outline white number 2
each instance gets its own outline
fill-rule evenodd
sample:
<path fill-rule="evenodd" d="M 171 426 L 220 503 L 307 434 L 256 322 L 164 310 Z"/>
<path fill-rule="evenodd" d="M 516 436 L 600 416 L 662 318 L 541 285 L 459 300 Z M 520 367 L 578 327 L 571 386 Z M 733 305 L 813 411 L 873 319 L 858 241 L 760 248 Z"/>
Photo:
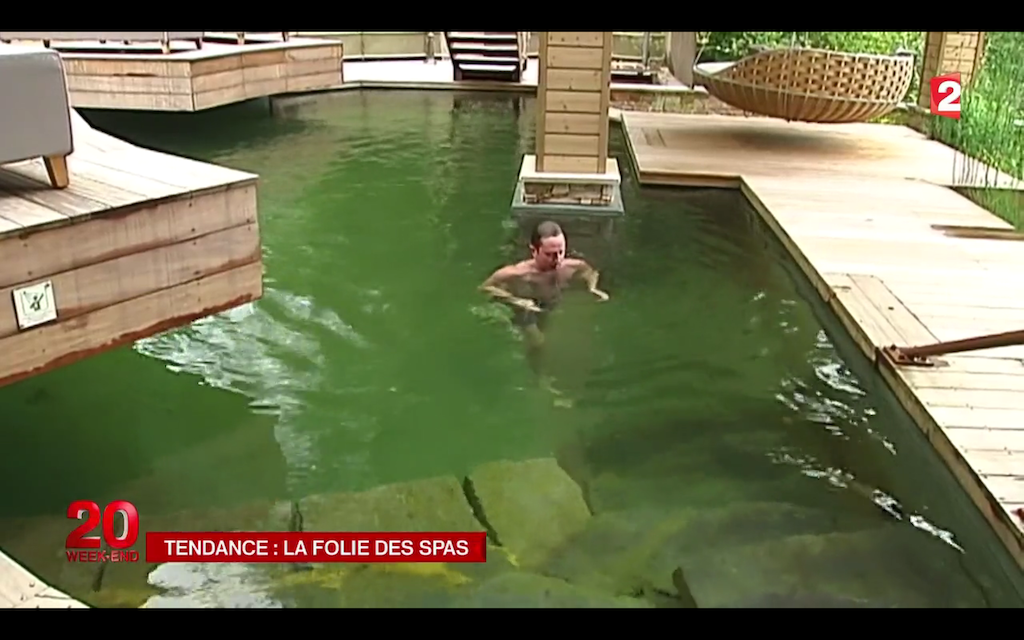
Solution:
<path fill-rule="evenodd" d="M 942 112 L 961 111 L 961 104 L 952 102 L 958 100 L 961 95 L 961 87 L 960 83 L 950 80 L 941 82 L 937 90 L 941 94 L 947 94 L 938 103 L 938 110 Z"/>

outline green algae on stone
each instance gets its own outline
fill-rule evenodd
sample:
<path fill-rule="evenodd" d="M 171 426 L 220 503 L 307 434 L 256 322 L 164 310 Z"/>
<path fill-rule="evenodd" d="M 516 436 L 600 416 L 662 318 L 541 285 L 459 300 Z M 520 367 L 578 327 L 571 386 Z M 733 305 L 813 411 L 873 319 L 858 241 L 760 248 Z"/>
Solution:
<path fill-rule="evenodd" d="M 807 485 L 814 481 L 802 477 L 758 483 L 740 481 L 724 476 L 707 476 L 695 475 L 691 477 L 662 475 L 656 476 L 623 475 L 604 473 L 589 481 L 589 501 L 595 513 L 631 510 L 640 507 L 668 509 L 713 508 L 732 503 L 768 500 L 797 501 L 802 495 L 800 484 Z"/>
<path fill-rule="evenodd" d="M 700 608 L 728 607 L 773 597 L 794 600 L 812 596 L 872 603 L 876 605 L 914 608 L 933 607 L 984 606 L 978 593 L 962 575 L 951 574 L 939 576 L 934 569 L 913 561 L 915 547 L 932 544 L 927 534 L 907 525 L 895 523 L 875 530 L 824 535 L 799 535 L 765 543 L 731 547 L 693 554 L 680 564 L 687 585 Z M 941 553 L 959 553 L 948 546 L 945 550 L 936 544 L 933 565 L 944 565 Z M 940 593 L 935 591 L 936 584 L 952 584 L 961 583 L 955 591 Z"/>
<path fill-rule="evenodd" d="M 573 584 L 600 590 L 609 594 L 622 596 L 630 595 L 643 588 L 645 584 L 640 568 L 644 566 L 646 558 L 650 552 L 644 541 L 644 535 L 666 517 L 664 513 L 653 511 L 635 511 L 631 512 L 595 514 L 585 529 L 567 541 L 553 552 L 542 568 L 543 574 L 566 580 Z"/>
<path fill-rule="evenodd" d="M 501 461 L 485 464 L 473 470 L 467 478 L 467 491 L 475 502 L 481 518 L 497 537 L 498 544 L 509 550 L 519 567 L 527 568 L 541 564 L 551 551 L 585 527 L 591 515 L 581 489 L 552 457 L 517 462 Z"/>
<path fill-rule="evenodd" d="M 519 562 L 517 557 L 506 548 L 495 545 L 487 544 L 486 561 L 482 563 L 453 563 L 447 566 L 455 568 L 470 579 L 478 581 L 487 579 L 505 573 L 519 570 Z"/>
<path fill-rule="evenodd" d="M 302 608 L 442 608 L 451 606 L 457 594 L 473 581 L 456 567 L 443 563 L 411 563 L 407 564 L 326 564 L 280 576 L 271 592 L 287 607 Z"/>
<path fill-rule="evenodd" d="M 159 589 L 160 593 L 149 598 L 141 608 L 281 608 L 282 604 L 270 594 L 269 587 L 275 566 L 258 563 L 169 563 L 157 566 L 149 575 L 150 584 Z"/>
<path fill-rule="evenodd" d="M 116 608 L 120 609 L 139 608 L 144 608 L 150 599 L 160 595 L 160 591 L 147 585 L 134 589 L 126 589 L 115 587 L 92 593 L 88 597 L 83 599 L 82 602 L 93 608 Z"/>
<path fill-rule="evenodd" d="M 458 600 L 457 606 L 464 608 L 653 608 L 652 604 L 636 598 L 616 596 L 594 589 L 570 584 L 560 579 L 528 573 L 508 573 L 486 581 L 474 587 Z"/>
<path fill-rule="evenodd" d="M 577 584 L 585 584 L 621 595 L 639 592 L 679 595 L 673 581 L 673 573 L 689 557 L 732 546 L 751 544 L 802 534 L 829 534 L 839 529 L 854 530 L 878 524 L 875 519 L 845 519 L 840 521 L 828 512 L 782 503 L 741 503 L 715 509 L 691 509 L 666 512 L 651 508 L 596 514 L 585 530 L 561 547 L 545 567 L 545 572 Z"/>
<path fill-rule="evenodd" d="M 380 486 L 361 492 L 348 492 L 312 495 L 302 499 L 299 504 L 303 530 L 309 532 L 381 532 L 484 531 L 483 526 L 475 518 L 458 479 L 451 475 Z"/>
<path fill-rule="evenodd" d="M 730 604 L 727 608 L 734 608 L 751 609 L 755 608 L 786 609 L 811 609 L 820 608 L 829 609 L 852 608 L 892 608 L 870 600 L 858 599 L 828 594 L 809 593 L 779 594 L 774 593 L 738 601 Z"/>

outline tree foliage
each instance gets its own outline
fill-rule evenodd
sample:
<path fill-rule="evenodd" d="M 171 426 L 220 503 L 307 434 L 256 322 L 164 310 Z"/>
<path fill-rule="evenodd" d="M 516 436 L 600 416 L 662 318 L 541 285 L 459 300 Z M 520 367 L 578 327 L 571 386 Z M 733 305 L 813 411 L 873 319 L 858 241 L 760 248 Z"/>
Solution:
<path fill-rule="evenodd" d="M 995 187 L 995 175 L 985 167 L 994 167 L 1019 180 L 1024 180 L 1024 76 L 1020 62 L 1024 60 L 1024 32 L 987 32 L 983 67 L 973 83 L 964 89 L 961 99 L 962 112 L 959 120 L 934 117 L 931 122 L 931 136 L 960 151 L 954 171 L 961 181 L 969 180 Z M 973 198 L 986 208 L 1020 228 L 1024 227 L 1024 214 L 1017 192 L 1000 189 L 981 189 L 973 194 Z"/>
<path fill-rule="evenodd" d="M 799 46 L 854 53 L 892 54 L 899 49 L 909 50 L 919 55 L 923 48 L 924 32 L 698 32 L 698 38 L 703 48 L 700 62 L 734 60 L 749 54 L 753 45 L 763 45 L 771 47 Z"/>

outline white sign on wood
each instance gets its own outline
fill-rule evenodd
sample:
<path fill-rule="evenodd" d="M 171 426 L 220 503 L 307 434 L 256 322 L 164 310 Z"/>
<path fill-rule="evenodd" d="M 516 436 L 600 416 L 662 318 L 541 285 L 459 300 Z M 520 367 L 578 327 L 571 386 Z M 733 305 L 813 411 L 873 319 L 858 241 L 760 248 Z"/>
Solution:
<path fill-rule="evenodd" d="M 46 281 L 18 289 L 14 289 L 12 293 L 19 327 L 24 330 L 57 319 L 57 312 L 53 289 L 52 281 Z"/>

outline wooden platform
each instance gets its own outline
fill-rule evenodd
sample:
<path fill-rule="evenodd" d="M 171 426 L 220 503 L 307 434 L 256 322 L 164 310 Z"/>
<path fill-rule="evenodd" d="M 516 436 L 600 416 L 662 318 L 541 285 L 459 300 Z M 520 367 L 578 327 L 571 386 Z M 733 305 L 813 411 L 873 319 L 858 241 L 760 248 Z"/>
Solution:
<path fill-rule="evenodd" d="M 742 190 L 869 357 L 878 363 L 877 348 L 890 345 L 911 346 L 1024 328 L 1024 242 L 954 237 L 932 225 L 968 226 L 1004 230 L 1011 226 L 948 187 L 966 182 L 956 179 L 954 151 L 907 128 L 889 125 L 808 125 L 767 119 L 623 112 L 622 117 L 640 181 L 646 184 L 735 187 Z M 898 398 L 936 448 L 1020 566 L 1024 568 L 1024 522 L 1013 512 L 1024 507 L 1024 347 L 1007 347 L 941 357 L 946 366 L 932 369 L 879 367 Z M 1004 174 L 999 181 L 1009 187 L 1020 187 Z"/>
<path fill-rule="evenodd" d="M 257 216 L 257 176 L 246 173 L 143 149 L 94 130 L 76 114 L 72 114 L 75 151 L 69 158 L 70 186 L 62 191 L 48 186 L 41 160 L 0 166 L 0 354 L 0 386 L 10 383 L 260 298 L 262 294 L 262 255 Z M 51 282 L 57 319 L 25 330 L 20 327 L 13 302 L 24 286 Z"/>
<path fill-rule="evenodd" d="M 137 45 L 91 42 L 55 42 L 52 47 L 61 52 L 66 70 L 72 107 L 83 108 L 194 112 L 266 96 L 322 90 L 340 86 L 343 82 L 342 59 L 342 44 L 336 41 L 302 38 L 294 38 L 284 42 L 254 35 L 258 41 L 241 45 L 205 41 L 201 50 L 188 42 L 174 42 L 172 53 L 161 54 L 158 44 Z"/>
<path fill-rule="evenodd" d="M 51 587 L 34 576 L 8 556 L 0 550 L 0 608 L 88 608 L 88 606 L 61 592 Z"/>

